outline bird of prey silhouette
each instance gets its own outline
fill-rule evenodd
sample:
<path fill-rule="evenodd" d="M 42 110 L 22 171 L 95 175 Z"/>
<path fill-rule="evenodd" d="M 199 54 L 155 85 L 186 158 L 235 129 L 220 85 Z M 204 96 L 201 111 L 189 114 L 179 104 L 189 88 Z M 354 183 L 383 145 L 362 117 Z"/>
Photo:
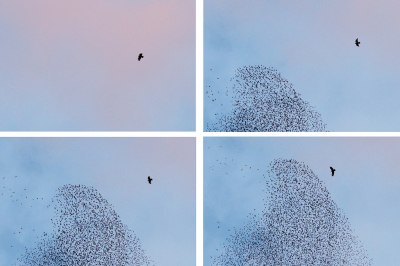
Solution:
<path fill-rule="evenodd" d="M 334 171 L 335 173 L 336 169 L 333 169 L 331 166 L 330 168 L 332 175 L 333 177 L 334 175 Z"/>
<path fill-rule="evenodd" d="M 150 185 L 152 183 L 150 182 L 154 179 L 150 178 L 150 176 L 148 176 L 148 181 Z"/>
<path fill-rule="evenodd" d="M 138 61 L 139 61 L 143 58 L 144 58 L 143 54 L 141 52 L 138 57 Z"/>
<path fill-rule="evenodd" d="M 360 47 L 359 46 L 360 43 L 362 43 L 358 41 L 358 37 L 355 42 L 356 46 Z"/>

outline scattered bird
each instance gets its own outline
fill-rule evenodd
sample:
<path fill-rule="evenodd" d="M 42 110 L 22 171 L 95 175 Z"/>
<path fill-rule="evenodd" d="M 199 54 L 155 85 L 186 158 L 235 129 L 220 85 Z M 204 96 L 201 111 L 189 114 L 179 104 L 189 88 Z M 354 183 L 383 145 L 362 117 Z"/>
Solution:
<path fill-rule="evenodd" d="M 143 58 L 144 58 L 143 54 L 141 52 L 138 57 L 138 61 L 139 61 Z"/>
<path fill-rule="evenodd" d="M 153 179 L 152 178 L 151 179 L 149 175 L 148 178 L 148 182 L 150 185 Z"/>
<path fill-rule="evenodd" d="M 358 37 L 355 42 L 356 46 L 360 47 L 359 46 L 360 43 L 362 43 L 358 41 Z"/>
<path fill-rule="evenodd" d="M 333 176 L 334 176 L 334 172 L 337 170 L 331 167 L 330 168 L 332 175 Z"/>

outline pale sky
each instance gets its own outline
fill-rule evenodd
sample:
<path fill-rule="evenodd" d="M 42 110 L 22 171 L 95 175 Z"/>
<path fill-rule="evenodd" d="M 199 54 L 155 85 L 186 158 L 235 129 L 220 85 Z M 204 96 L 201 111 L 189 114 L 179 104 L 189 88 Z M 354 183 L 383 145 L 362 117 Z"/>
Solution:
<path fill-rule="evenodd" d="M 308 0 L 296 2 L 290 1 L 252 0 L 248 1 L 204 0 L 204 90 L 219 91 L 214 102 L 205 95 L 204 100 L 204 125 L 215 122 L 215 113 L 226 113 L 230 111 L 232 94 L 225 96 L 225 90 L 231 91 L 233 83 L 229 81 L 240 66 L 261 65 L 274 68 L 293 85 L 293 89 L 300 94 L 302 99 L 310 103 L 321 115 L 329 131 L 344 132 L 381 131 L 400 131 L 399 115 L 400 81 L 400 40 L 398 19 L 400 12 L 400 3 L 394 0 L 380 1 L 341 0 L 337 1 L 312 1 Z M 361 43 L 359 48 L 355 44 L 356 37 Z"/>
<path fill-rule="evenodd" d="M 374 138 L 362 137 L 276 137 L 262 138 L 250 137 L 246 138 L 206 137 L 204 141 L 204 265 L 211 265 L 212 261 L 211 256 L 221 254 L 226 238 L 233 234 L 234 228 L 240 229 L 250 220 L 249 213 L 261 214 L 264 204 L 267 172 L 270 162 L 279 158 L 296 160 L 305 163 L 323 183 L 329 192 L 332 199 L 348 218 L 352 228 L 376 266 L 395 265 L 400 259 L 400 255 L 397 251 L 400 244 L 400 230 L 398 226 L 400 218 L 400 193 L 400 179 L 397 175 L 400 171 L 400 139 L 387 137 Z M 331 176 L 330 165 L 336 170 L 334 177 Z"/>
<path fill-rule="evenodd" d="M 0 138 L 0 185 L 1 194 L 0 199 L 0 266 L 9 265 L 24 253 L 24 248 L 34 248 L 37 237 L 54 230 L 50 221 L 54 215 L 50 208 L 46 208 L 59 187 L 68 184 L 76 185 L 80 184 L 93 187 L 111 204 L 123 223 L 139 237 L 146 254 L 158 265 L 195 265 L 195 222 L 196 183 L 195 174 L 195 138 Z M 147 181 L 148 176 L 153 178 L 151 186 Z M 18 202 L 11 202 L 17 198 Z"/>
<path fill-rule="evenodd" d="M 140 1 L 130 0 L 90 0 L 86 1 L 74 0 L 62 1 L 42 0 L 37 1 L 17 0 L 0 2 L 0 131 L 187 131 L 195 131 L 195 0 Z M 144 57 L 139 63 L 138 54 L 143 53 Z"/>

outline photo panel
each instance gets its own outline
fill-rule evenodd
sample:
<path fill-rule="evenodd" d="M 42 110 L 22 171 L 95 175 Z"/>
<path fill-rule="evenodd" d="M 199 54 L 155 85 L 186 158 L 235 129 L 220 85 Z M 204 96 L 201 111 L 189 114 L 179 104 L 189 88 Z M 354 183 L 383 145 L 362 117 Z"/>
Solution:
<path fill-rule="evenodd" d="M 399 132 L 398 105 L 400 81 L 399 75 L 400 71 L 400 38 L 392 33 L 399 31 L 398 15 L 399 11 L 399 3 L 395 1 L 376 2 L 342 1 L 329 1 L 317 2 L 308 0 L 298 2 L 288 1 L 240 0 L 236 1 L 204 0 L 204 131 L 223 132 Z"/>
<path fill-rule="evenodd" d="M 192 265 L 196 265 L 196 217 L 195 138 L 0 138 L 0 169 L 1 173 L 0 200 L 0 265 Z"/>
<path fill-rule="evenodd" d="M 400 180 L 397 175 L 400 170 L 400 138 L 396 137 L 263 137 L 236 138 L 228 137 L 205 137 L 204 142 L 204 265 L 395 265 L 400 259 L 398 248 L 400 244 L 400 231 L 398 225 L 400 221 Z"/>
<path fill-rule="evenodd" d="M 29 1 L 15 0 L 0 2 L 0 94 L 0 131 L 195 131 L 195 55 L 195 16 L 195 0 L 90 0 L 86 1 L 74 0 L 51 1 L 47 0 Z"/>

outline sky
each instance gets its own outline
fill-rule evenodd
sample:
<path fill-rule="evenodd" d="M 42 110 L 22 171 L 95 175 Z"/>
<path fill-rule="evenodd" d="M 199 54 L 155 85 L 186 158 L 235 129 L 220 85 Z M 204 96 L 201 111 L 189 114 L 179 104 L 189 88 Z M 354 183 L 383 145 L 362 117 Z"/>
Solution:
<path fill-rule="evenodd" d="M 382 137 L 378 138 L 362 137 L 273 137 L 266 138 L 246 137 L 239 138 L 217 137 L 205 137 L 204 143 L 204 265 L 212 265 L 212 256 L 220 255 L 227 238 L 233 233 L 235 226 L 238 230 L 250 221 L 249 214 L 261 215 L 266 197 L 266 187 L 269 165 L 275 158 L 294 159 L 307 165 L 322 182 L 329 192 L 332 199 L 348 218 L 353 232 L 361 242 L 376 266 L 395 265 L 400 259 L 398 248 L 400 244 L 400 230 L 398 226 L 400 219 L 399 195 L 400 181 L 398 174 L 400 170 L 400 139 L 393 137 Z M 330 165 L 336 170 L 334 177 L 331 176 Z"/>
<path fill-rule="evenodd" d="M 0 1 L 0 131 L 195 131 L 195 0 L 90 0 L 86 1 L 74 0 L 63 1 L 37 0 Z M 137 60 L 139 53 L 143 53 L 144 58 L 140 62 Z"/>
<path fill-rule="evenodd" d="M 216 122 L 216 114 L 227 113 L 231 110 L 232 88 L 235 70 L 243 66 L 258 65 L 274 68 L 293 85 L 293 89 L 300 94 L 302 99 L 310 103 L 321 115 L 329 131 L 344 132 L 383 132 L 400 131 L 400 124 L 398 119 L 400 91 L 400 49 L 400 41 L 398 17 L 400 10 L 400 2 L 392 0 L 378 2 L 354 0 L 302 1 L 298 2 L 288 1 L 254 0 L 248 1 L 204 0 L 204 91 L 221 92 L 213 97 L 204 96 L 204 126 Z M 359 47 L 354 44 L 357 37 L 361 43 Z M 228 96 L 222 95 L 228 89 Z"/>
<path fill-rule="evenodd" d="M 54 213 L 48 207 L 58 188 L 66 184 L 83 185 L 95 188 L 111 204 L 123 223 L 138 237 L 145 252 L 156 265 L 195 265 L 196 228 L 195 161 L 195 138 L 0 138 L 0 173 L 1 171 L 0 188 L 2 194 L 0 198 L 0 266 L 12 264 L 24 253 L 24 247 L 30 249 L 36 247 L 35 241 L 45 232 L 50 233 L 53 229 L 50 219 L 54 218 Z M 153 180 L 151 185 L 146 181 L 149 175 Z M 11 202 L 17 198 L 20 202 Z M 19 193 L 29 198 L 20 197 Z M 31 202 L 28 206 L 25 201 Z"/>

